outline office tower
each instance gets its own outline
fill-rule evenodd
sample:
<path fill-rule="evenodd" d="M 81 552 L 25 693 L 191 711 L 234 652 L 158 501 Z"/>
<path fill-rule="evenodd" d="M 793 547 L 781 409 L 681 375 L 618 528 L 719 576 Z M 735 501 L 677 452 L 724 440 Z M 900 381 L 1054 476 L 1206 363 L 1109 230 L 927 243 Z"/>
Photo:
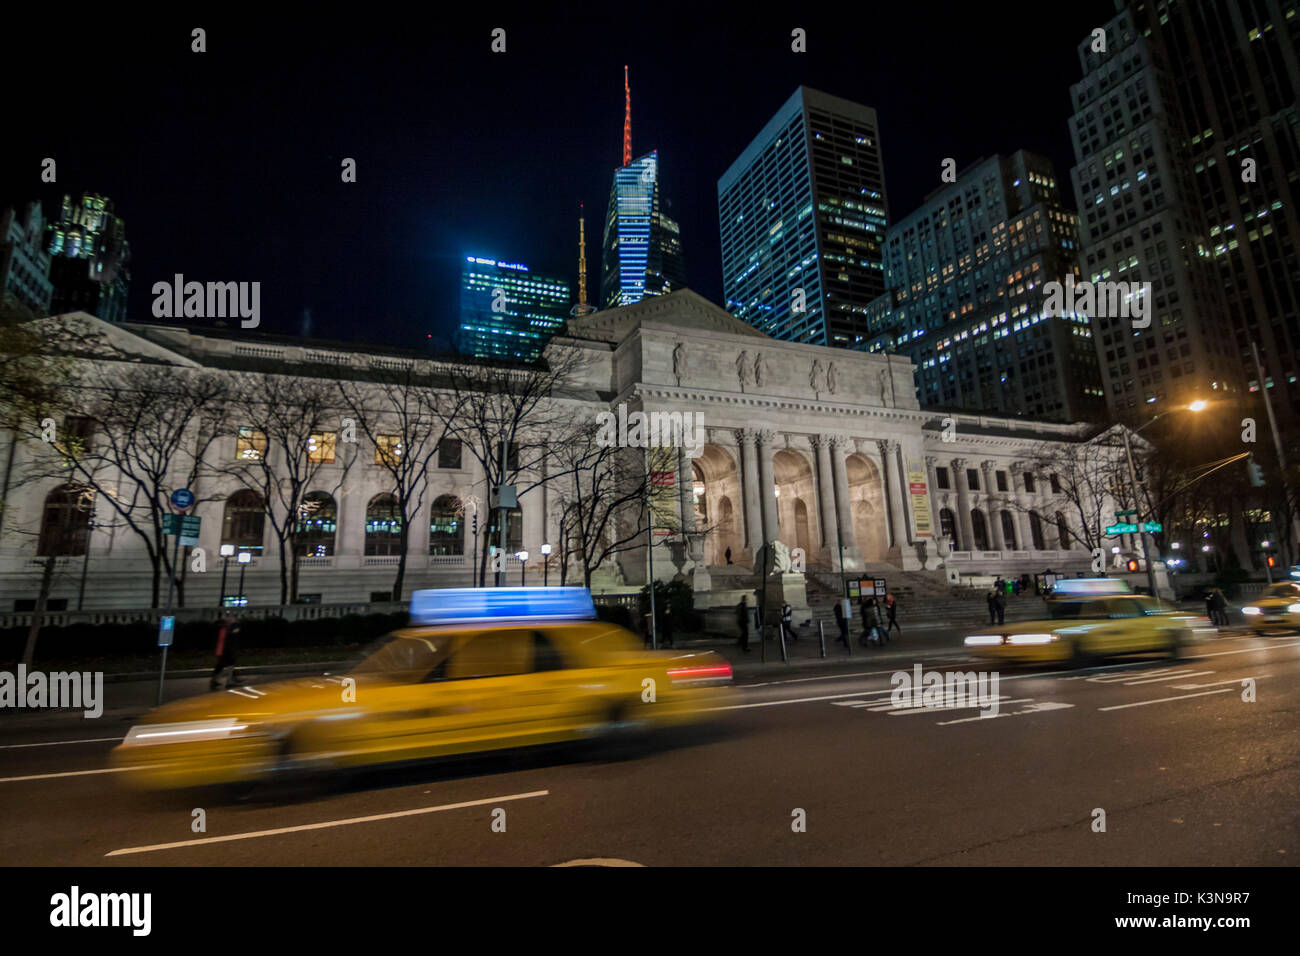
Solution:
<path fill-rule="evenodd" d="M 1137 419 L 1220 391 L 1256 386 L 1249 345 L 1257 341 L 1280 406 L 1300 411 L 1300 218 L 1300 116 L 1298 112 L 1300 15 L 1294 3 L 1270 1 L 1179 3 L 1116 1 L 1117 16 L 1104 25 L 1105 50 L 1090 35 L 1078 47 L 1084 77 L 1071 90 L 1075 110 L 1070 124 L 1077 163 L 1072 172 L 1080 214 L 1083 278 L 1150 282 L 1155 299 L 1151 328 L 1135 331 L 1124 321 L 1096 320 L 1094 334 L 1110 409 L 1115 416 Z"/>
<path fill-rule="evenodd" d="M 129 280 L 130 247 L 126 239 L 124 223 L 115 213 L 112 200 L 88 192 L 75 200 L 69 195 L 64 196 L 60 217 L 46 226 L 46 249 L 52 257 L 50 275 L 53 288 L 50 310 L 53 315 L 82 310 L 110 322 L 125 321 Z"/>
<path fill-rule="evenodd" d="M 920 208 L 892 224 L 887 231 L 885 260 L 888 291 L 872 304 L 865 349 L 898 351 L 913 359 L 919 401 L 923 407 L 962 409 L 1070 421 L 1099 418 L 1104 409 L 1089 316 L 1069 308 L 1054 316 L 1044 297 L 1045 284 L 1072 282 L 1076 274 L 1076 215 L 1063 209 L 1054 169 L 1047 159 L 1021 150 L 1009 156 L 982 159 L 958 174 L 955 181 L 930 193 Z"/>
<path fill-rule="evenodd" d="M 602 245 L 601 300 L 603 309 L 632 304 L 649 295 L 663 295 L 685 287 L 685 271 L 678 223 L 666 214 L 666 201 L 660 193 L 661 168 L 657 151 L 653 151 L 635 160 L 631 158 L 630 94 L 628 90 L 625 66 L 625 90 L 626 100 L 623 145 L 623 166 L 615 170 L 607 210 Z"/>
<path fill-rule="evenodd" d="M 570 289 L 566 280 L 533 272 L 526 265 L 467 255 L 461 278 L 460 315 L 457 344 L 461 354 L 483 358 L 532 361 L 552 335 L 562 327 L 570 307 Z"/>
<path fill-rule="evenodd" d="M 884 290 L 883 249 L 888 210 L 876 115 L 874 109 L 800 86 L 717 182 L 725 307 L 751 325 L 777 338 L 823 345 L 853 346 L 867 333 L 866 308 Z"/>
<path fill-rule="evenodd" d="M 44 222 L 40 202 L 31 202 L 26 205 L 21 213 L 10 207 L 0 217 L 0 296 L 15 300 L 38 317 L 48 315 L 53 289 L 49 276 L 52 257 L 44 250 Z"/>

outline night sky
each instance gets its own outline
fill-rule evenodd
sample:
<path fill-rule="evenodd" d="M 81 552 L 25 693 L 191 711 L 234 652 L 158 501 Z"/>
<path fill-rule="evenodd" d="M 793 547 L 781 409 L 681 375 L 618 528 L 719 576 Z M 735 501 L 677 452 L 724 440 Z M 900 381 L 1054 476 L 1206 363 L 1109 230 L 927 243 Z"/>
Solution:
<path fill-rule="evenodd" d="M 646 4 L 644 20 L 593 18 L 530 20 L 496 12 L 478 22 L 320 16 L 310 24 L 186 14 L 145 24 L 84 20 L 59 10 L 6 38 L 5 144 L 0 149 L 0 199 L 7 205 L 40 198 L 52 217 L 64 192 L 98 191 L 114 199 L 133 249 L 130 318 L 151 321 L 152 285 L 178 272 L 198 281 L 262 281 L 262 332 L 297 336 L 304 307 L 311 308 L 314 336 L 418 348 L 447 345 L 457 320 L 457 273 L 466 253 L 514 260 L 576 280 L 577 208 L 587 203 L 589 288 L 599 287 L 599 243 L 612 171 L 621 161 L 624 62 L 631 72 L 634 155 L 658 149 L 669 210 L 681 223 L 689 287 L 721 302 L 716 180 L 800 83 L 877 109 L 891 218 L 907 214 L 937 185 L 941 158 L 953 155 L 961 169 L 979 157 L 1028 147 L 1053 159 L 1070 207 L 1069 85 L 1080 77 L 1075 45 L 1114 14 L 1111 0 L 1045 5 L 1040 1 L 990 4 L 857 4 L 830 15 L 756 13 L 696 22 Z M 58 161 L 58 184 L 40 183 L 40 161 L 47 155 Z M 790 53 L 790 29 L 808 30 L 808 54 Z M 190 29 L 207 28 L 208 53 L 190 53 Z M 358 161 L 358 183 L 339 181 L 344 156 Z M 506 54 L 490 53 L 490 31 L 507 29 Z"/>

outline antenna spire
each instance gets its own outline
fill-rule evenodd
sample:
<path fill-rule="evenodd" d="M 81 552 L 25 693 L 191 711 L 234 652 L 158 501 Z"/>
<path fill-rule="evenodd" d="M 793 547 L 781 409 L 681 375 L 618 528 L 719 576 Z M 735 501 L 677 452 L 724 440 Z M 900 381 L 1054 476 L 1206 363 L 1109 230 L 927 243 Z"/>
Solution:
<path fill-rule="evenodd" d="M 585 218 L 584 205 L 580 203 L 578 272 L 579 286 L 578 303 L 571 309 L 571 315 L 577 317 L 590 314 L 595 311 L 587 302 L 587 278 L 585 240 Z"/>
<path fill-rule="evenodd" d="M 627 65 L 625 65 L 625 118 L 623 136 L 623 166 L 628 166 L 632 160 L 630 90 Z"/>

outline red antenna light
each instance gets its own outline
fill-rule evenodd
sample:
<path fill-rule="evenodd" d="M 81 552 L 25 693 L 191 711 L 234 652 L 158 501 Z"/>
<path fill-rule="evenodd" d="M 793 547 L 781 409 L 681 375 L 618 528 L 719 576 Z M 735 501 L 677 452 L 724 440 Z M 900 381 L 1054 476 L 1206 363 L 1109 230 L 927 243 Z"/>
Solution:
<path fill-rule="evenodd" d="M 623 167 L 629 165 L 632 160 L 631 133 L 630 90 L 627 65 L 625 65 L 625 118 L 623 138 Z"/>

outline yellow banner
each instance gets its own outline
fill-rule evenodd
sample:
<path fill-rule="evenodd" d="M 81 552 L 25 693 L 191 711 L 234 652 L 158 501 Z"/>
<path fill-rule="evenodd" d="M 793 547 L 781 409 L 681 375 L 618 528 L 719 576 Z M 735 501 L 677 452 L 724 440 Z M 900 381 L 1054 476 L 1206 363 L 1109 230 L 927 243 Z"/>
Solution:
<path fill-rule="evenodd" d="M 915 533 L 917 537 L 933 537 L 932 519 L 927 482 L 927 476 L 923 460 L 908 460 L 908 469 L 909 491 L 911 498 Z"/>

